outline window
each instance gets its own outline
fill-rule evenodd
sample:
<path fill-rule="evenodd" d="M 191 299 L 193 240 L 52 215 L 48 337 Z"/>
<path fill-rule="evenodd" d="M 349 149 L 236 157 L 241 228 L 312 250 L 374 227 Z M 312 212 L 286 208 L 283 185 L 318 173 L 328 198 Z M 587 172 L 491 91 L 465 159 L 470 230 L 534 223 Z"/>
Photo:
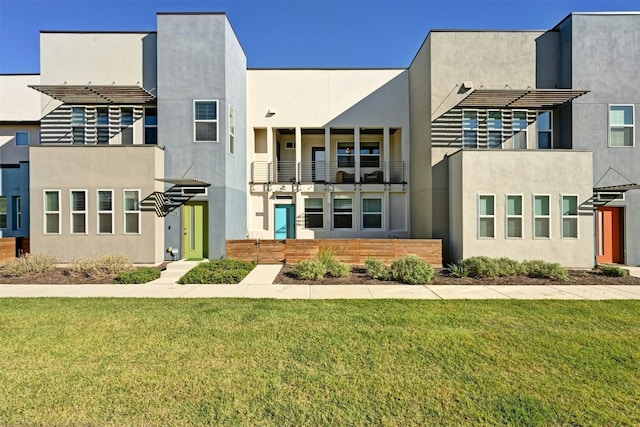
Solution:
<path fill-rule="evenodd" d="M 492 149 L 498 149 L 502 148 L 502 132 L 503 126 L 502 111 L 488 111 L 487 122 L 487 127 L 488 131 L 487 136 L 487 148 Z"/>
<path fill-rule="evenodd" d="M 552 111 L 543 111 L 538 113 L 538 119 L 537 123 L 538 129 L 538 149 L 551 149 L 553 144 L 552 137 Z"/>
<path fill-rule="evenodd" d="M 15 142 L 16 146 L 28 146 L 29 144 L 29 132 L 16 132 L 15 135 Z"/>
<path fill-rule="evenodd" d="M 338 152 L 338 167 L 355 167 L 354 156 L 354 142 L 337 142 Z"/>
<path fill-rule="evenodd" d="M 523 238 L 523 218 L 522 195 L 507 195 L 506 204 L 506 238 Z"/>
<path fill-rule="evenodd" d="M 463 136 L 462 134 L 463 142 L 463 148 L 477 148 L 478 136 L 478 115 L 477 111 L 473 110 L 463 110 L 462 122 Z"/>
<path fill-rule="evenodd" d="M 491 195 L 480 195 L 478 199 L 478 211 L 479 215 L 478 226 L 478 234 L 479 238 L 495 238 L 495 196 Z"/>
<path fill-rule="evenodd" d="M 140 234 L 140 222 L 139 199 L 140 190 L 124 190 L 124 234 Z"/>
<path fill-rule="evenodd" d="M 578 196 L 572 195 L 562 195 L 562 238 L 578 238 Z"/>
<path fill-rule="evenodd" d="M 71 199 L 70 197 L 71 207 L 71 234 L 86 234 L 87 230 L 87 215 L 86 194 L 86 190 L 70 190 Z"/>
<path fill-rule="evenodd" d="M 157 145 L 158 141 L 157 136 L 157 108 L 145 108 L 144 119 L 145 137 L 144 144 L 150 144 Z"/>
<path fill-rule="evenodd" d="M 609 118 L 610 132 L 609 143 L 611 147 L 634 147 L 634 105 L 613 105 L 609 107 Z"/>
<path fill-rule="evenodd" d="M 364 229 L 382 229 L 382 199 L 378 197 L 379 198 L 363 198 L 362 201 L 363 205 L 362 210 L 362 225 Z"/>
<path fill-rule="evenodd" d="M 97 194 L 98 196 L 98 207 L 97 211 L 98 219 L 98 225 L 97 234 L 113 234 L 113 190 L 98 190 Z"/>
<path fill-rule="evenodd" d="M 380 142 L 361 142 L 360 149 L 360 161 L 362 167 L 371 167 L 380 168 Z"/>
<path fill-rule="evenodd" d="M 232 106 L 229 106 L 229 151 L 231 154 L 235 154 L 235 111 Z"/>
<path fill-rule="evenodd" d="M 84 107 L 72 107 L 72 144 L 85 144 L 85 136 L 86 114 Z"/>
<path fill-rule="evenodd" d="M 549 195 L 534 195 L 534 238 L 550 238 L 550 210 Z"/>
<path fill-rule="evenodd" d="M 305 198 L 305 228 L 324 228 L 323 207 L 324 202 L 323 198 Z"/>
<path fill-rule="evenodd" d="M 0 228 L 5 229 L 3 228 L 7 228 L 7 198 L 4 196 L 0 196 Z"/>
<path fill-rule="evenodd" d="M 96 122 L 97 144 L 109 144 L 109 108 L 97 108 L 96 113 Z"/>
<path fill-rule="evenodd" d="M 218 101 L 194 101 L 194 137 L 197 142 L 218 142 L 218 125 L 217 121 L 218 115 Z"/>
<path fill-rule="evenodd" d="M 44 193 L 44 198 L 45 230 L 45 234 L 60 234 L 60 190 L 46 190 Z"/>
<path fill-rule="evenodd" d="M 126 145 L 133 144 L 133 129 L 134 117 L 132 108 L 126 108 L 122 107 L 120 114 L 120 126 L 121 144 Z"/>
<path fill-rule="evenodd" d="M 353 228 L 353 220 L 352 216 L 353 210 L 353 200 L 350 198 L 334 198 L 333 209 L 333 221 L 335 229 L 348 229 Z"/>
<path fill-rule="evenodd" d="M 512 123 L 513 139 L 513 149 L 527 149 L 527 111 L 513 111 Z"/>
<path fill-rule="evenodd" d="M 22 227 L 22 205 L 20 196 L 13 196 L 13 213 L 14 211 L 13 220 L 13 230 L 20 230 Z"/>

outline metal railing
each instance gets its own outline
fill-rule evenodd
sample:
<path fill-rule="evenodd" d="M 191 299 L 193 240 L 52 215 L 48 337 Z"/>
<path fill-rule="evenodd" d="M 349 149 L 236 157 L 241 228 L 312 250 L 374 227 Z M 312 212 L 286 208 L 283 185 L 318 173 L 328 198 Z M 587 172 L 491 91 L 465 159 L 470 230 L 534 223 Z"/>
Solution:
<path fill-rule="evenodd" d="M 327 181 L 326 176 L 326 167 L 325 169 L 326 161 L 304 161 L 299 164 L 300 169 L 299 172 L 300 182 L 323 182 Z"/>
<path fill-rule="evenodd" d="M 329 162 L 329 176 L 326 176 L 326 161 L 304 161 L 297 164 L 293 161 L 278 161 L 274 162 L 256 161 L 251 163 L 251 183 L 267 183 L 272 182 L 277 183 L 302 182 L 358 183 L 405 183 L 404 161 L 399 161 L 380 161 L 377 167 L 361 165 L 359 180 L 355 175 L 355 166 L 352 162 L 336 161 Z M 388 162 L 388 176 L 384 171 Z M 296 169 L 299 170 L 296 176 Z"/>
<path fill-rule="evenodd" d="M 273 182 L 280 183 L 296 182 L 296 161 L 275 161 L 274 164 L 274 176 Z"/>
<path fill-rule="evenodd" d="M 254 161 L 251 165 L 251 183 L 265 183 L 272 182 L 272 163 L 265 161 Z"/>
<path fill-rule="evenodd" d="M 392 183 L 402 183 L 406 182 L 404 174 L 404 161 L 389 161 L 389 177 L 387 182 Z"/>

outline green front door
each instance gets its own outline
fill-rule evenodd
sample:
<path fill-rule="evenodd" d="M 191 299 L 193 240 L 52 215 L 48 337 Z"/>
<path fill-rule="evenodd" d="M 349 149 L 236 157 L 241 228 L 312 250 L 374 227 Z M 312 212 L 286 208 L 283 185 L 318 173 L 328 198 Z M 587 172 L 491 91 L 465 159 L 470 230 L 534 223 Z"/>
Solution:
<path fill-rule="evenodd" d="M 185 204 L 183 208 L 184 228 L 184 239 L 183 243 L 184 253 L 184 258 L 189 259 L 199 259 L 207 257 L 207 206 L 206 202 L 190 202 Z"/>

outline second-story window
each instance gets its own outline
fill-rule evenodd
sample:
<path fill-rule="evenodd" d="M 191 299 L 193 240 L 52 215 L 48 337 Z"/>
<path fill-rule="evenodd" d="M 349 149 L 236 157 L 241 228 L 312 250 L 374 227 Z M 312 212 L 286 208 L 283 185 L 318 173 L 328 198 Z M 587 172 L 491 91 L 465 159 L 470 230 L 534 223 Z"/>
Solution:
<path fill-rule="evenodd" d="M 100 107 L 96 111 L 96 122 L 97 144 L 109 144 L 109 109 Z"/>
<path fill-rule="evenodd" d="M 502 133 L 503 125 L 502 112 L 498 110 L 488 111 L 487 120 L 487 148 L 494 149 L 498 149 L 502 148 Z"/>
<path fill-rule="evenodd" d="M 144 143 L 156 145 L 158 143 L 157 132 L 157 108 L 145 108 L 144 117 L 145 139 Z"/>
<path fill-rule="evenodd" d="M 197 142 L 218 142 L 218 102 L 214 100 L 209 101 L 194 101 L 194 140 Z"/>
<path fill-rule="evenodd" d="M 512 121 L 513 141 L 513 149 L 527 149 L 527 111 L 513 111 Z"/>
<path fill-rule="evenodd" d="M 235 111 L 232 106 L 229 106 L 229 151 L 231 154 L 235 154 Z"/>
<path fill-rule="evenodd" d="M 462 129 L 463 133 L 462 138 L 463 148 L 477 148 L 478 138 L 478 112 L 475 110 L 463 110 L 462 123 Z"/>
<path fill-rule="evenodd" d="M 354 142 L 337 142 L 338 152 L 338 167 L 355 167 L 354 156 Z"/>
<path fill-rule="evenodd" d="M 127 107 L 122 107 L 120 113 L 120 126 L 121 144 L 126 145 L 133 144 L 133 127 L 134 119 L 133 108 Z"/>
<path fill-rule="evenodd" d="M 538 149 L 551 149 L 553 145 L 552 136 L 553 124 L 552 115 L 552 111 L 542 111 L 538 113 L 537 128 L 538 126 Z"/>
<path fill-rule="evenodd" d="M 85 144 L 85 136 L 86 114 L 84 107 L 72 107 L 72 117 L 71 121 L 72 127 L 72 144 Z"/>
<path fill-rule="evenodd" d="M 360 161 L 362 167 L 373 167 L 377 168 L 380 167 L 380 142 L 360 142 Z"/>
<path fill-rule="evenodd" d="M 634 147 L 634 105 L 611 105 L 609 115 L 610 135 L 609 139 L 611 147 Z"/>

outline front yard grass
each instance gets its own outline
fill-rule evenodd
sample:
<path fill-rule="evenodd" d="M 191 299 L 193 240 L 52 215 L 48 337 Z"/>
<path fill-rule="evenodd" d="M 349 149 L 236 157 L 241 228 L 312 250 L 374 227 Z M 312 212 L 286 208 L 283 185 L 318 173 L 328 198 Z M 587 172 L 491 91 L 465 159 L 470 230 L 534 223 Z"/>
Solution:
<path fill-rule="evenodd" d="M 640 425 L 640 301 L 405 301 L 159 300 L 117 299 L 0 299 L 0 425 L 403 425 Z"/>

